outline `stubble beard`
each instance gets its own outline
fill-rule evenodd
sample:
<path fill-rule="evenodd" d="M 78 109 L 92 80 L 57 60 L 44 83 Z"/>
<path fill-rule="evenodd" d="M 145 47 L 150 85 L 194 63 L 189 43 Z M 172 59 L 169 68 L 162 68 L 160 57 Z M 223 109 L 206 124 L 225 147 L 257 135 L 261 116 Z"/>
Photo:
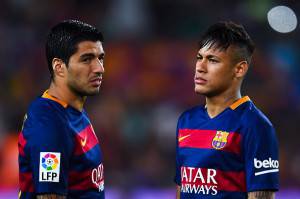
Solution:
<path fill-rule="evenodd" d="M 99 94 L 100 90 L 100 87 L 96 88 L 92 90 L 91 88 L 91 90 L 85 89 L 80 86 L 77 84 L 73 82 L 74 83 L 68 83 L 68 86 L 71 91 L 77 96 L 82 97 L 90 96 L 94 96 L 98 94 Z"/>

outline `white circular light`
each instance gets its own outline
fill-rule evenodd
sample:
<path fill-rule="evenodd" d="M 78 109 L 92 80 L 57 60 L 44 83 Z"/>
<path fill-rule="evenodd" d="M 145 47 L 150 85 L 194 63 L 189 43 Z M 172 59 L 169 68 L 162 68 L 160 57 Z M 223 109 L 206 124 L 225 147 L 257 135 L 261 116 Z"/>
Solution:
<path fill-rule="evenodd" d="M 270 25 L 274 30 L 279 32 L 282 33 L 287 33 L 293 31 L 297 26 L 297 18 L 293 10 L 286 6 L 277 6 L 269 10 L 269 11 L 267 15 L 268 21 Z"/>

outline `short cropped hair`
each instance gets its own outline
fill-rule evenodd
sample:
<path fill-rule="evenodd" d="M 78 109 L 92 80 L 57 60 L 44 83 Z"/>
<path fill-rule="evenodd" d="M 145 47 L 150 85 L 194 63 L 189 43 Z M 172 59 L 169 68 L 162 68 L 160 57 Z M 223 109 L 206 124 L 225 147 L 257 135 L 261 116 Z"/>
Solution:
<path fill-rule="evenodd" d="M 237 48 L 235 60 L 238 61 L 246 60 L 250 65 L 251 60 L 255 47 L 254 43 L 242 25 L 229 21 L 219 22 L 209 27 L 207 31 L 201 36 L 199 43 L 199 50 L 205 46 L 211 47 L 222 50 L 226 51 L 230 46 Z"/>
<path fill-rule="evenodd" d="M 98 29 L 93 26 L 78 20 L 65 20 L 52 27 L 51 31 L 47 37 L 46 44 L 46 55 L 48 66 L 50 72 L 51 78 L 53 81 L 54 71 L 53 73 L 52 62 L 54 58 L 58 58 L 62 60 L 68 67 L 69 58 L 77 51 L 78 43 L 85 41 L 99 41 L 103 42 L 103 35 Z"/>

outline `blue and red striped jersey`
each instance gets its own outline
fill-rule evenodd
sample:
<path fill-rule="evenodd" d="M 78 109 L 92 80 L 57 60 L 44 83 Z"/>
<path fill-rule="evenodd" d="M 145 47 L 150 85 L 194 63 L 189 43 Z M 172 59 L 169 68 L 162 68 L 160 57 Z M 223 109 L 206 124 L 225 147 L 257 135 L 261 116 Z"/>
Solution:
<path fill-rule="evenodd" d="M 263 113 L 259 111 L 247 96 L 245 96 L 237 101 L 214 118 L 210 118 L 205 107 L 199 106 L 193 108 L 183 113 L 180 117 L 177 124 L 176 167 L 176 172 L 175 181 L 180 187 L 181 199 L 188 198 L 193 198 L 197 199 L 202 198 L 247 198 L 247 192 L 263 190 L 272 190 L 277 191 L 279 187 L 279 178 L 278 143 L 273 126 Z"/>
<path fill-rule="evenodd" d="M 20 189 L 19 198 L 24 199 L 31 199 L 36 198 L 36 195 L 49 193 L 53 194 L 64 195 L 68 198 L 104 198 L 104 170 L 101 150 L 93 128 L 89 119 L 85 111 L 81 112 L 61 101 L 49 95 L 46 91 L 42 96 L 33 101 L 24 119 L 22 130 L 19 135 L 19 177 Z"/>

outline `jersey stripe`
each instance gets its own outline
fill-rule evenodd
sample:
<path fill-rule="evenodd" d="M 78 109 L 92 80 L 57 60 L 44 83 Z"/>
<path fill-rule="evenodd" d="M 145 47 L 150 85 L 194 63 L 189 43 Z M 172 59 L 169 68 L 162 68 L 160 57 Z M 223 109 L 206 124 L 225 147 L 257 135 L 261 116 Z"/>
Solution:
<path fill-rule="evenodd" d="M 21 156 L 25 156 L 24 148 L 26 144 L 27 141 L 26 140 L 23 135 L 23 132 L 20 132 L 19 135 L 19 141 L 18 146 L 19 152 Z"/>
<path fill-rule="evenodd" d="M 49 94 L 47 89 L 43 94 L 42 97 L 43 98 L 49 99 L 54 101 L 58 103 L 65 108 L 69 105 L 65 102 L 54 97 L 50 95 Z"/>
<path fill-rule="evenodd" d="M 215 168 L 219 169 L 223 171 L 240 171 L 244 170 L 244 166 L 242 163 L 243 159 L 242 155 L 237 155 L 237 154 L 225 151 L 215 150 L 210 149 L 188 148 L 180 148 L 179 154 L 182 155 L 184 154 L 185 156 L 183 161 L 185 162 L 184 165 L 192 167 L 211 168 Z M 209 161 L 198 161 L 205 158 L 209 158 Z M 226 164 L 223 163 L 226 161 Z M 217 167 L 215 166 L 218 165 Z"/>
<path fill-rule="evenodd" d="M 69 181 L 70 181 L 69 185 L 69 189 L 76 190 L 85 190 L 90 189 L 97 188 L 95 184 L 92 183 L 91 174 L 91 170 L 86 170 L 88 171 L 82 171 L 78 172 L 74 171 L 69 172 Z"/>
<path fill-rule="evenodd" d="M 231 109 L 234 110 L 242 104 L 248 101 L 250 101 L 250 98 L 247 96 L 245 96 L 239 99 L 230 106 Z"/>
<path fill-rule="evenodd" d="M 34 189 L 32 176 L 32 172 L 20 172 L 19 175 L 20 190 L 23 192 L 34 192 Z"/>
<path fill-rule="evenodd" d="M 90 150 L 96 145 L 98 144 L 98 140 L 91 125 L 88 125 L 87 127 L 77 134 L 75 138 L 76 140 L 75 148 L 74 153 L 76 155 L 80 155 L 85 153 Z"/>
<path fill-rule="evenodd" d="M 201 148 L 208 149 L 216 149 L 212 146 L 212 142 L 217 133 L 217 130 L 210 130 L 190 129 L 179 129 L 179 133 L 178 137 L 179 147 Z M 231 132 L 229 132 L 227 139 L 226 146 L 225 144 L 224 148 L 218 150 L 223 150 L 225 151 L 234 153 L 239 154 L 241 153 L 241 149 L 240 145 L 241 137 L 239 133 Z"/>

